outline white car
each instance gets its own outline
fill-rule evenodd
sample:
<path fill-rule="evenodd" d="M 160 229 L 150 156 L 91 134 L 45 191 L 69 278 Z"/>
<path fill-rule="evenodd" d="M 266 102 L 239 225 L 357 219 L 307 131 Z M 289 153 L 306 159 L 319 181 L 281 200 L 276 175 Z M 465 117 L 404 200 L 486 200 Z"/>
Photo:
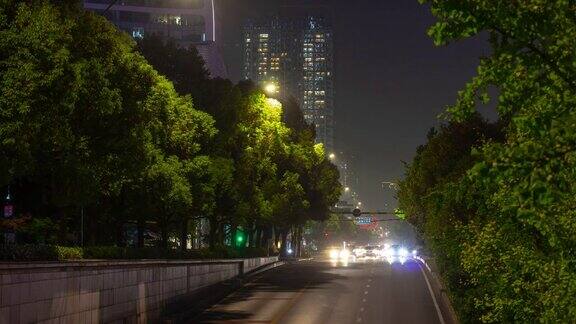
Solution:
<path fill-rule="evenodd" d="M 384 253 L 385 258 L 391 263 L 398 261 L 398 262 L 403 263 L 408 259 L 413 258 L 417 256 L 417 251 L 415 250 L 409 251 L 407 247 L 395 244 L 385 248 Z"/>
<path fill-rule="evenodd" d="M 380 246 L 376 245 L 368 245 L 364 247 L 359 247 L 353 250 L 353 252 L 354 256 L 358 259 L 380 259 L 382 256 L 382 250 Z"/>
<path fill-rule="evenodd" d="M 336 261 L 338 260 L 343 261 L 347 261 L 350 256 L 350 252 L 348 249 L 344 248 L 339 248 L 333 247 L 328 249 L 328 255 L 331 260 Z"/>

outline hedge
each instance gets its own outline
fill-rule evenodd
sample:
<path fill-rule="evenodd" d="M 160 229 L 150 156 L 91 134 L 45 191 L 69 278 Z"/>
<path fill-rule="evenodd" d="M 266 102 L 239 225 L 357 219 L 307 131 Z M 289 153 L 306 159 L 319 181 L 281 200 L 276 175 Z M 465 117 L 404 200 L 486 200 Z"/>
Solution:
<path fill-rule="evenodd" d="M 0 245 L 0 261 L 54 261 L 88 259 L 199 259 L 222 259 L 245 258 L 260 257 L 267 256 L 267 249 L 259 248 L 250 248 L 236 249 L 229 247 L 218 247 L 211 250 L 207 249 L 180 251 L 176 249 L 142 248 L 135 248 L 108 246 L 83 247 L 68 247 L 53 245 L 23 245 L 10 244 L 6 245 Z"/>

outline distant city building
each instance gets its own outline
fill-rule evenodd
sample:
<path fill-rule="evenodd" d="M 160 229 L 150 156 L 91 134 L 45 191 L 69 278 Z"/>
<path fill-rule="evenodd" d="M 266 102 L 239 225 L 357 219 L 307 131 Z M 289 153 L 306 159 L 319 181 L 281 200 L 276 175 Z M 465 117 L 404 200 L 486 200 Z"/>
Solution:
<path fill-rule="evenodd" d="M 179 45 L 183 47 L 195 46 L 206 62 L 207 67 L 213 77 L 227 77 L 227 72 L 217 42 L 217 28 L 216 9 L 213 0 L 119 0 L 104 14 L 105 9 L 115 0 L 84 0 L 85 8 L 105 15 L 113 23 L 136 39 L 145 37 L 149 35 L 156 34 L 166 39 L 171 38 Z"/>
<path fill-rule="evenodd" d="M 334 150 L 334 116 L 333 35 L 331 26 L 326 19 L 318 15 L 294 18 L 276 16 L 258 20 L 250 21 L 244 26 L 243 46 L 244 62 L 243 75 L 245 79 L 250 79 L 262 85 L 273 83 L 277 85 L 282 97 L 294 96 L 302 108 L 306 121 L 316 126 L 317 142 L 325 144 L 326 150 L 330 152 Z"/>

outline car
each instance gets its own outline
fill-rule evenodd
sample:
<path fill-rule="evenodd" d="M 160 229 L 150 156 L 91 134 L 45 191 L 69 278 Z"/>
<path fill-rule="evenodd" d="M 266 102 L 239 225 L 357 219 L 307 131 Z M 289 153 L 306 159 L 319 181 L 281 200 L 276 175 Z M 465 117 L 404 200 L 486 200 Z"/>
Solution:
<path fill-rule="evenodd" d="M 366 249 L 362 246 L 357 246 L 359 247 L 355 247 L 352 251 L 353 256 L 357 258 L 363 258 L 366 253 Z"/>
<path fill-rule="evenodd" d="M 353 256 L 358 259 L 377 259 L 382 257 L 381 248 L 380 246 L 376 245 L 369 245 L 362 247 L 358 247 L 354 249 L 353 250 Z"/>
<path fill-rule="evenodd" d="M 417 256 L 417 251 L 415 250 L 410 251 L 407 247 L 398 244 L 394 244 L 384 249 L 384 255 L 387 260 L 392 263 L 398 261 L 402 263 L 409 259 Z"/>
<path fill-rule="evenodd" d="M 336 261 L 338 260 L 343 261 L 347 261 L 350 256 L 350 251 L 346 248 L 338 247 L 332 246 L 334 247 L 328 247 L 327 252 L 328 250 L 328 256 L 332 261 Z"/>

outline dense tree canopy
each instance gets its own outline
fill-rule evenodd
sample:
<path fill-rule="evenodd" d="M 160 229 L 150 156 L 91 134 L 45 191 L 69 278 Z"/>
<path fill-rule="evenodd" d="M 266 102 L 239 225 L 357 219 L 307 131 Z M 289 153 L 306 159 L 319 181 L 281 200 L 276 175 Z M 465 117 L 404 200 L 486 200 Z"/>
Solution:
<path fill-rule="evenodd" d="M 341 192 L 337 168 L 327 161 L 322 146 L 314 143 L 314 129 L 305 123 L 302 113 L 295 100 L 291 98 L 281 103 L 275 99 L 267 98 L 250 81 L 234 85 L 227 80 L 209 78 L 207 71 L 198 69 L 194 64 L 183 64 L 178 62 L 202 62 L 195 48 L 180 48 L 171 42 L 163 42 L 151 36 L 139 42 L 139 47 L 145 57 L 179 85 L 177 89 L 182 94 L 192 94 L 198 107 L 214 116 L 219 133 L 211 150 L 211 155 L 230 162 L 232 173 L 226 178 L 232 180 L 224 193 L 219 196 L 216 211 L 210 218 L 211 224 L 227 222 L 234 227 L 243 226 L 251 236 L 248 241 L 257 244 L 269 239 L 272 227 L 285 238 L 291 227 L 301 229 L 308 219 L 324 220 L 328 218 L 329 207 L 336 203 Z M 211 244 L 222 241 L 224 229 L 212 225 Z M 180 57 L 168 69 L 161 57 Z M 184 76 L 188 79 L 184 82 L 180 81 Z"/>
<path fill-rule="evenodd" d="M 438 181 L 433 194 L 442 197 L 455 197 L 447 203 L 439 198 L 435 202 L 445 211 L 437 211 L 425 216 L 423 225 L 437 219 L 449 224 L 441 233 L 448 236 L 435 238 L 437 243 L 444 245 L 435 250 L 438 255 L 459 249 L 450 266 L 460 268 L 468 289 L 462 292 L 468 307 L 460 308 L 462 319 L 471 322 L 571 322 L 576 316 L 576 270 L 574 261 L 576 257 L 576 216 L 574 206 L 576 176 L 574 123 L 575 83 L 576 32 L 575 7 L 571 1 L 510 1 L 476 0 L 472 1 L 426 0 L 438 21 L 430 30 L 430 34 L 438 45 L 483 33 L 489 34 L 492 54 L 481 61 L 477 74 L 460 94 L 457 103 L 448 109 L 448 116 L 455 121 L 466 121 L 481 103 L 490 100 L 488 90 L 492 87 L 498 88 L 497 107 L 504 131 L 504 140 L 476 144 L 474 161 L 465 168 L 463 176 L 455 179 L 445 173 Z M 410 166 L 404 188 L 406 197 L 413 196 L 409 187 L 418 162 Z M 460 226 L 450 224 L 450 216 L 468 219 Z M 405 208 L 415 208 L 423 199 L 412 201 L 404 199 Z M 424 231 L 432 235 L 435 231 L 425 226 Z"/>
<path fill-rule="evenodd" d="M 11 189 L 19 216 L 24 219 L 19 240 L 38 242 L 78 243 L 79 213 L 86 211 L 88 244 L 126 244 L 129 239 L 127 226 L 137 226 L 138 246 L 143 246 L 151 231 L 159 236 L 159 244 L 164 247 L 175 241 L 183 249 L 201 219 L 207 219 L 210 226 L 208 241 L 212 247 L 228 243 L 232 233 L 240 228 L 251 236 L 244 245 L 269 246 L 275 229 L 278 236 L 302 226 L 307 219 L 325 219 L 330 206 L 337 201 L 340 191 L 337 169 L 326 160 L 321 144 L 316 146 L 312 129 L 298 115 L 299 107 L 290 101 L 290 119 L 285 116 L 281 102 L 266 97 L 251 83 L 232 84 L 229 80 L 211 79 L 198 52 L 193 48 L 182 48 L 154 37 L 147 38 L 138 44 L 100 16 L 83 10 L 76 2 L 25 2 L 4 0 L 0 5 L 0 187 Z M 42 236 L 41 226 L 56 226 L 58 235 Z"/>

